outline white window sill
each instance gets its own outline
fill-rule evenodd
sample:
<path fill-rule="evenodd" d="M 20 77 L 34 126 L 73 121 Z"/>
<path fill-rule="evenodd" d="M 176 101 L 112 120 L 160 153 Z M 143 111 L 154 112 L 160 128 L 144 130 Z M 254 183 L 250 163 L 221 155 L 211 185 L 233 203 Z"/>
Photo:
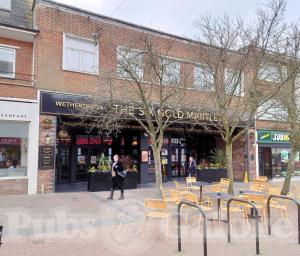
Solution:
<path fill-rule="evenodd" d="M 15 75 L 11 76 L 7 75 L 1 75 L 0 73 L 0 78 L 11 79 L 15 79 Z"/>
<path fill-rule="evenodd" d="M 28 176 L 8 176 L 6 177 L 0 177 L 0 180 L 7 180 L 22 179 L 28 179 Z"/>
<path fill-rule="evenodd" d="M 68 69 L 64 68 L 62 70 L 64 71 L 77 73 L 80 74 L 90 75 L 97 76 L 99 75 L 99 72 L 93 73 L 86 72 L 73 70 Z"/>

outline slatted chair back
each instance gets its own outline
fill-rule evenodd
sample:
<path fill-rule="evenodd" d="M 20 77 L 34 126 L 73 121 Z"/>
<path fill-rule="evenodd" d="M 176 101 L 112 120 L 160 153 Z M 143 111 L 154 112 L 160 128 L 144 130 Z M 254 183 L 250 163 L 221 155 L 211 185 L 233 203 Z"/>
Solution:
<path fill-rule="evenodd" d="M 269 187 L 268 186 L 267 193 L 268 191 L 268 196 L 271 195 L 280 195 L 281 191 L 281 188 L 273 186 Z"/>
<path fill-rule="evenodd" d="M 183 200 L 190 201 L 190 202 L 198 204 L 198 196 L 195 194 L 190 192 L 186 192 L 181 194 L 181 199 Z"/>
<path fill-rule="evenodd" d="M 254 179 L 256 180 L 264 182 L 267 182 L 268 178 L 267 176 L 258 176 Z"/>
<path fill-rule="evenodd" d="M 229 184 L 230 184 L 230 180 L 226 178 L 221 178 L 220 182 L 221 192 L 228 192 Z"/>
<path fill-rule="evenodd" d="M 167 209 L 167 204 L 165 200 L 158 199 L 154 199 L 146 198 L 144 202 L 145 202 L 145 208 L 149 210 L 155 210 L 166 211 Z"/>
<path fill-rule="evenodd" d="M 246 195 L 246 197 L 247 197 L 249 201 L 256 203 L 254 204 L 265 205 L 266 202 L 265 199 L 264 195 L 248 195 L 250 194 Z"/>
<path fill-rule="evenodd" d="M 197 182 L 196 179 L 196 177 L 186 177 L 186 182 L 187 186 L 193 185 L 192 184 Z"/>

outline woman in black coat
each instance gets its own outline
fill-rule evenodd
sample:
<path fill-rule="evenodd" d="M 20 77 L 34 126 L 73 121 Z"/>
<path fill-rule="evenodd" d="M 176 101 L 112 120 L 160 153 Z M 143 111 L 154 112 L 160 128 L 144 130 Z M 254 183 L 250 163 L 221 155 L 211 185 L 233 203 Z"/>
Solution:
<path fill-rule="evenodd" d="M 120 196 L 119 200 L 123 200 L 124 198 L 124 178 L 125 178 L 123 166 L 119 160 L 119 156 L 118 155 L 114 155 L 113 158 L 113 162 L 111 171 L 112 177 L 112 185 L 110 195 L 107 199 L 109 200 L 113 200 L 114 191 L 119 188 L 121 192 L 121 196 Z"/>
<path fill-rule="evenodd" d="M 197 166 L 196 162 L 192 156 L 189 157 L 188 168 L 188 176 L 191 177 L 196 177 L 197 173 Z"/>

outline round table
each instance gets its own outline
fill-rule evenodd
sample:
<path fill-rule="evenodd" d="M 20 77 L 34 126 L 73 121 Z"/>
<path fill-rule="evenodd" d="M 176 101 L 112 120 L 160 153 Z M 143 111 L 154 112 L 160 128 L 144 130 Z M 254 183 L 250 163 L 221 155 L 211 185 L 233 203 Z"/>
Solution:
<path fill-rule="evenodd" d="M 212 198 L 217 199 L 217 208 L 218 218 L 216 219 L 208 219 L 211 221 L 216 221 L 220 222 L 221 221 L 220 216 L 221 200 L 221 199 L 224 200 L 228 200 L 232 198 L 234 196 L 226 193 L 212 192 L 205 192 L 204 195 L 205 195 Z"/>
<path fill-rule="evenodd" d="M 200 181 L 196 181 L 198 182 L 193 182 L 191 188 L 192 189 L 196 187 L 199 187 L 200 195 L 200 199 L 199 197 L 200 202 L 202 202 L 203 186 L 205 186 L 209 185 L 209 183 Z"/>

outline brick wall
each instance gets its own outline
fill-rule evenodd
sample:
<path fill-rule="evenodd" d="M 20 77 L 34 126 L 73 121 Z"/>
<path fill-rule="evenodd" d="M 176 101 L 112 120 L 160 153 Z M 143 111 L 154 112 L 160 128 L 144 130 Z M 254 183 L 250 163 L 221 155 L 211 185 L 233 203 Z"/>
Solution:
<path fill-rule="evenodd" d="M 256 123 L 256 128 L 259 129 L 274 130 L 278 130 L 289 131 L 290 129 L 289 125 L 287 123 L 281 122 L 275 122 L 262 120 L 258 120 Z"/>
<path fill-rule="evenodd" d="M 33 47 L 33 43 L 19 41 L 0 37 L 0 44 L 16 47 L 16 57 L 15 78 L 6 78 L 0 77 L 0 97 L 11 97 L 15 98 L 36 99 L 37 91 L 33 86 L 33 82 L 34 78 L 32 74 Z"/>
<path fill-rule="evenodd" d="M 27 194 L 28 192 L 28 179 L 26 178 L 19 178 L 17 179 L 10 179 L 0 180 L 0 195 L 18 195 Z"/>
<path fill-rule="evenodd" d="M 237 180 L 242 181 L 244 178 L 244 173 L 246 169 L 245 158 L 245 153 L 246 147 L 245 138 L 246 137 L 242 136 L 235 143 L 234 141 L 232 152 L 233 150 L 233 172 L 234 180 Z M 219 136 L 216 142 L 216 147 L 219 149 L 223 149 L 225 154 L 225 143 Z"/>
<path fill-rule="evenodd" d="M 119 45 L 127 46 L 131 48 L 142 49 L 145 47 L 144 43 L 141 39 L 145 34 L 141 31 L 112 21 L 104 22 L 103 20 L 87 17 L 70 12 L 63 11 L 58 8 L 53 8 L 43 5 L 36 6 L 36 24 L 40 32 L 36 37 L 35 48 L 35 68 L 38 86 L 39 88 L 54 91 L 81 94 L 93 95 L 101 93 L 103 95 L 108 89 L 107 80 L 103 79 L 103 74 L 114 71 L 116 67 L 116 47 Z M 99 48 L 99 68 L 100 76 L 84 74 L 70 71 L 66 71 L 62 70 L 63 36 L 64 33 L 89 39 L 92 39 L 91 34 L 95 32 L 97 28 L 101 28 Z M 201 47 L 197 44 L 192 43 L 182 40 L 175 40 L 162 36 L 156 38 L 157 47 L 163 51 L 168 51 L 168 56 L 193 62 L 197 62 L 201 53 Z M 114 81 L 115 91 L 115 98 L 119 97 L 123 100 L 127 98 L 131 100 L 134 95 L 128 85 L 127 81 L 117 80 Z M 200 100 L 205 101 L 207 94 L 197 90 L 190 90 L 186 96 L 186 101 L 197 104 Z M 187 70 L 187 74 L 190 72 L 187 84 L 193 85 L 193 66 L 190 62 L 180 61 L 181 71 Z"/>
<path fill-rule="evenodd" d="M 39 145 L 41 146 L 45 145 L 49 146 L 53 146 L 55 149 L 56 143 L 56 129 L 57 123 L 56 116 L 46 115 L 41 115 L 40 118 L 40 126 L 39 141 Z M 38 170 L 37 185 L 37 193 L 53 193 L 55 190 L 55 168 L 48 170 Z M 52 122 L 51 127 L 45 127 L 43 124 L 45 119 L 53 121 Z M 45 139 L 48 134 L 50 138 L 50 144 L 46 144 L 46 139 Z M 54 159 L 55 161 L 55 156 Z"/>

